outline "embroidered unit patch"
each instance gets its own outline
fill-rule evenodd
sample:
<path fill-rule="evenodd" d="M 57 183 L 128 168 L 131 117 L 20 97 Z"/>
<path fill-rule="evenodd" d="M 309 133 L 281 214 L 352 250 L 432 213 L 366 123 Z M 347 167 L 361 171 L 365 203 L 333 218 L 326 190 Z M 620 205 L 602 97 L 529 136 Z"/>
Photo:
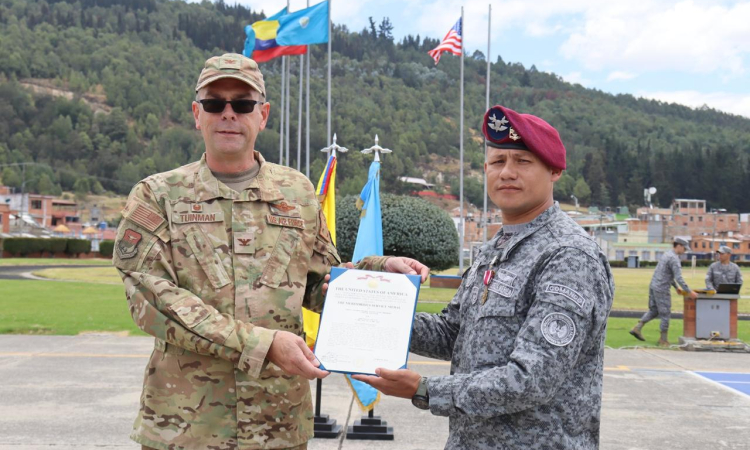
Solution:
<path fill-rule="evenodd" d="M 541 325 L 541 331 L 545 339 L 548 342 L 553 345 L 562 347 L 568 345 L 574 339 L 576 332 L 575 324 L 569 316 L 561 313 L 551 313 L 544 318 Z"/>
<path fill-rule="evenodd" d="M 134 257 L 137 253 L 137 248 L 142 238 L 142 235 L 132 229 L 126 229 L 122 239 L 118 242 L 117 249 L 118 254 L 121 259 L 128 259 Z"/>

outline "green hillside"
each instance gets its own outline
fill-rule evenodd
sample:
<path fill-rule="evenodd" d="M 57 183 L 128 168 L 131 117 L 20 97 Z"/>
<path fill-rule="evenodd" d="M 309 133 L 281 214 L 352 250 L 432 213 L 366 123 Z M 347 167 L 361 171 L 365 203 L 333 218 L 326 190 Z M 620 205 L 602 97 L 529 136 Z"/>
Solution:
<path fill-rule="evenodd" d="M 261 12 L 217 2 L 188 3 L 166 0 L 116 0 L 48 1 L 0 0 L 0 102 L 0 164 L 37 162 L 25 170 L 26 189 L 50 194 L 70 189 L 80 193 L 110 191 L 123 194 L 140 178 L 197 159 L 204 149 L 189 112 L 195 81 L 205 58 L 217 53 L 242 50 L 243 26 L 263 17 Z M 564 82 L 559 76 L 502 60 L 502 52 L 492 65 L 491 102 L 539 115 L 558 127 L 568 151 L 569 170 L 556 190 L 560 199 L 575 192 L 584 203 L 613 206 L 641 204 L 643 187 L 658 187 L 656 203 L 666 206 L 675 197 L 707 198 L 710 207 L 724 207 L 731 211 L 750 211 L 750 137 L 749 119 L 705 108 L 699 110 L 621 95 L 615 96 Z M 455 187 L 458 174 L 459 57 L 445 56 L 437 67 L 426 53 L 439 41 L 411 35 L 396 43 L 388 18 L 373 18 L 369 28 L 356 32 L 336 23 L 333 39 L 333 128 L 341 144 L 355 151 L 370 146 L 375 133 L 394 153 L 384 157 L 383 190 L 396 193 L 411 189 L 396 181 L 399 176 L 427 177 L 431 182 L 439 172 Z M 467 198 L 481 204 L 480 172 L 483 152 L 480 124 L 484 108 L 486 65 L 481 51 L 465 58 Z M 326 85 L 325 46 L 314 46 L 311 87 L 311 143 L 314 181 L 324 166 L 319 149 L 326 145 Z M 268 127 L 256 144 L 269 161 L 278 161 L 280 61 L 262 64 L 273 112 Z M 341 195 L 357 193 L 365 182 L 370 157 L 351 151 L 341 158 L 337 183 Z M 5 167 L 0 172 L 4 185 L 20 186 L 24 178 L 20 167 Z M 296 118 L 298 77 L 292 76 L 293 114 Z M 292 153 L 296 159 L 296 128 L 292 125 Z M 293 73 L 300 73 L 296 57 L 292 66 Z"/>

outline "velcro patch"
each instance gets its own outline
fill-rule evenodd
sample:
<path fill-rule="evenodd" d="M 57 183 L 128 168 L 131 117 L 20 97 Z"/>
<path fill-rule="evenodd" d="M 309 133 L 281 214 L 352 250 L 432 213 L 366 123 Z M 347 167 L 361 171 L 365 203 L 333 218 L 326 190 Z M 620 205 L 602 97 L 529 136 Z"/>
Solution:
<path fill-rule="evenodd" d="M 287 227 L 291 227 L 301 229 L 305 229 L 304 220 L 300 219 L 273 215 L 269 213 L 266 218 L 269 224 Z"/>
<path fill-rule="evenodd" d="M 583 296 L 576 291 L 566 286 L 557 284 L 548 284 L 545 289 L 545 292 L 550 293 L 557 294 L 565 297 L 574 302 L 579 308 L 583 308 L 585 300 Z"/>
<path fill-rule="evenodd" d="M 142 239 L 142 234 L 132 229 L 128 228 L 121 239 L 117 242 L 117 250 L 118 256 L 122 259 L 128 259 L 134 257 L 138 251 L 138 245 Z"/>
<path fill-rule="evenodd" d="M 298 206 L 290 204 L 284 201 L 277 203 L 270 203 L 269 205 L 272 214 L 277 215 L 293 217 L 300 217 L 300 214 Z"/>
<path fill-rule="evenodd" d="M 488 290 L 498 294 L 505 297 L 511 297 L 513 293 L 513 287 L 509 286 L 499 279 L 495 277 L 488 286 Z"/>
<path fill-rule="evenodd" d="M 576 333 L 576 329 L 574 321 L 568 316 L 562 313 L 550 313 L 542 320 L 541 327 L 542 334 L 547 342 L 555 346 L 565 346 L 572 342 Z"/>
<path fill-rule="evenodd" d="M 254 254 L 256 249 L 255 248 L 255 238 L 254 233 L 250 232 L 245 232 L 243 233 L 234 233 L 234 237 L 233 248 L 235 254 Z"/>
<path fill-rule="evenodd" d="M 153 232 L 159 228 L 166 220 L 158 212 L 136 201 L 134 202 L 129 202 L 123 211 L 123 216 L 147 230 Z"/>
<path fill-rule="evenodd" d="M 181 212 L 173 214 L 173 223 L 199 223 L 220 222 L 224 222 L 224 216 L 223 211 L 216 211 L 218 212 L 204 213 Z"/>

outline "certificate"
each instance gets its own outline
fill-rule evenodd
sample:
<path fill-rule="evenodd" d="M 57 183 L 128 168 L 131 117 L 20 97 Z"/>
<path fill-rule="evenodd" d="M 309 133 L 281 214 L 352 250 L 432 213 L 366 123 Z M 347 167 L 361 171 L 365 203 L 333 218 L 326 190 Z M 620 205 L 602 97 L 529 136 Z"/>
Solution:
<path fill-rule="evenodd" d="M 394 370 L 406 367 L 412 326 L 420 284 L 420 276 L 339 268 L 332 269 L 314 352 L 321 364 L 320 369 L 335 372 L 350 373 L 375 374 L 375 369 L 380 367 Z"/>

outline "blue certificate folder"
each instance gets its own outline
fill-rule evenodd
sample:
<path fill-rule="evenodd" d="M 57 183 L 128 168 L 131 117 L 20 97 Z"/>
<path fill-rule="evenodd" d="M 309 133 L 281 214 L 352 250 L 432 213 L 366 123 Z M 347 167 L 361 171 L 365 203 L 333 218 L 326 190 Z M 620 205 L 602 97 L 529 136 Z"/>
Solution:
<path fill-rule="evenodd" d="M 369 274 L 393 276 L 393 275 L 404 276 L 416 287 L 416 295 L 413 301 L 413 305 L 410 323 L 413 323 L 421 281 L 421 277 L 417 275 L 398 274 L 367 271 L 362 270 L 333 267 L 331 270 L 329 285 L 335 280 L 343 274 L 349 271 L 360 272 L 364 275 Z M 358 374 L 375 375 L 374 370 L 373 372 L 361 371 L 334 370 L 326 368 L 325 356 L 321 357 L 318 353 L 318 346 L 320 339 L 316 340 L 314 352 L 320 363 L 319 369 L 346 374 Z M 334 325 L 333 323 L 327 323 L 326 309 L 329 302 L 325 302 L 321 315 L 318 335 L 319 339 L 322 331 Z M 403 363 L 399 368 L 407 368 L 409 349 L 411 338 L 411 327 L 410 325 L 408 344 L 403 359 Z M 374 359 L 373 355 L 369 354 L 367 350 L 361 350 L 362 354 L 358 358 L 365 358 Z"/>

